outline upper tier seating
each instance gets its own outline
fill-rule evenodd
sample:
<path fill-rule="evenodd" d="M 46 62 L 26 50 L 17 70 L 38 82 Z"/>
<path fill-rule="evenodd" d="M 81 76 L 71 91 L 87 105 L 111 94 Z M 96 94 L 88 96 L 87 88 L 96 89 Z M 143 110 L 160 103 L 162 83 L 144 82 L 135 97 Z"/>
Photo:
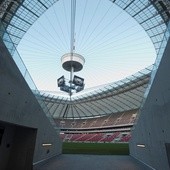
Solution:
<path fill-rule="evenodd" d="M 114 113 L 110 114 L 110 115 L 97 118 L 83 119 L 74 119 L 76 120 L 68 119 L 62 119 L 64 120 L 59 119 L 55 119 L 56 124 L 60 126 L 62 128 L 88 128 L 101 127 L 112 126 L 112 127 L 116 125 L 133 124 L 135 122 L 137 113 L 138 110 L 132 110 L 130 111 Z"/>

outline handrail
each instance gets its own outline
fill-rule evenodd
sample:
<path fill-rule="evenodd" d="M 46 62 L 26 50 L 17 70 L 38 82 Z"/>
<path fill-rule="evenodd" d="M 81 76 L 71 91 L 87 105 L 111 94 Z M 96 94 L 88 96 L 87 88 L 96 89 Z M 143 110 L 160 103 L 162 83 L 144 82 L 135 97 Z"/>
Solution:
<path fill-rule="evenodd" d="M 35 84 L 32 78 L 25 65 L 16 48 L 10 37 L 3 26 L 2 22 L 0 20 L 0 37 L 3 41 L 16 64 L 20 71 L 23 77 L 32 91 L 43 110 L 50 122 L 59 134 L 59 129 L 53 119 L 52 116 L 49 111 L 48 108 L 45 103 L 40 97 L 40 93 Z"/>
<path fill-rule="evenodd" d="M 147 88 L 144 94 L 144 97 L 140 108 L 138 112 L 136 120 L 132 129 L 133 130 L 134 130 L 139 118 L 140 118 L 141 110 L 146 100 L 148 95 L 153 82 L 155 76 L 157 71 L 163 55 L 165 49 L 168 41 L 170 37 L 170 22 L 169 22 L 166 30 L 164 34 L 164 36 L 158 52 L 155 62 L 153 66 L 152 72 L 151 73 L 151 77 Z"/>

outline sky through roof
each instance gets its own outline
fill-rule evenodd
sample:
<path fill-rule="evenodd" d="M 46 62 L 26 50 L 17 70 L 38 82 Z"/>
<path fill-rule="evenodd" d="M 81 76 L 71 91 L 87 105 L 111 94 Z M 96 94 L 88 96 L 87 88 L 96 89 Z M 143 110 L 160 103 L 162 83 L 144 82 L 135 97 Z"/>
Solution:
<path fill-rule="evenodd" d="M 85 79 L 85 88 L 88 88 L 116 81 L 126 77 L 154 63 L 156 54 L 152 42 L 143 29 L 134 19 L 116 5 L 106 0 L 77 0 L 76 9 L 75 36 L 75 52 L 83 55 L 86 61 L 83 70 L 75 74 Z M 69 73 L 64 70 L 61 65 L 61 56 L 70 51 L 70 17 L 71 9 L 70 7 L 71 3 L 67 0 L 61 0 L 56 3 L 42 15 L 28 31 L 23 38 L 17 48 L 24 62 L 39 90 L 52 91 L 59 91 L 56 82 L 57 78 L 63 75 L 69 79 Z"/>

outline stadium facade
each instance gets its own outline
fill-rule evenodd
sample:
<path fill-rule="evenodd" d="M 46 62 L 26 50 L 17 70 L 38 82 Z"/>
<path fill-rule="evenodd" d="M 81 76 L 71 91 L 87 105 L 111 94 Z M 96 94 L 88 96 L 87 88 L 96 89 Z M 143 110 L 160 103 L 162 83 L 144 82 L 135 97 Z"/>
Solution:
<path fill-rule="evenodd" d="M 170 135 L 169 131 L 170 109 L 170 80 L 169 72 L 170 60 L 169 56 L 170 52 L 170 43 L 169 39 L 170 31 L 169 21 L 170 15 L 170 0 L 133 0 L 129 1 L 119 0 L 110 0 L 124 10 L 140 24 L 147 33 L 154 45 L 157 54 L 157 58 L 153 66 L 151 66 L 121 81 L 107 84 L 73 96 L 71 101 L 66 97 L 39 92 L 32 80 L 19 55 L 15 49 L 24 35 L 36 20 L 49 8 L 58 0 L 51 0 L 47 1 L 43 0 L 4 0 L 0 2 L 0 31 L 1 35 L 0 50 L 0 89 L 1 93 L 0 98 L 0 113 L 0 169 L 9 169 L 12 167 L 15 169 L 32 169 L 32 164 L 36 164 L 61 153 L 61 142 L 59 138 L 59 130 L 55 123 L 53 118 L 58 119 L 85 119 L 95 117 L 100 117 L 115 113 L 136 109 L 139 109 L 138 117 L 132 131 L 132 138 L 130 142 L 130 155 L 154 169 L 169 169 L 170 165 Z"/>

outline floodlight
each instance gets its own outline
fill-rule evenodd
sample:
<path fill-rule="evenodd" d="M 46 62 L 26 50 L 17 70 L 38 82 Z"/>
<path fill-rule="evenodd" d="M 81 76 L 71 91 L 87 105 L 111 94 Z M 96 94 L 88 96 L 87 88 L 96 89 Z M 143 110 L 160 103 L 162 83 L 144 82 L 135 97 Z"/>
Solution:
<path fill-rule="evenodd" d="M 68 93 L 70 92 L 70 87 L 66 85 L 62 86 L 61 85 L 60 90 Z"/>
<path fill-rule="evenodd" d="M 75 49 L 72 49 L 74 50 L 69 53 L 64 54 L 61 59 L 62 65 L 62 66 L 65 70 L 70 72 L 70 79 L 68 80 L 65 79 L 64 76 L 63 76 L 58 79 L 57 78 L 58 87 L 60 87 L 60 90 L 65 92 L 69 93 L 69 94 L 71 98 L 72 94 L 76 92 L 76 93 L 84 89 L 84 79 L 80 77 L 76 76 L 73 77 L 74 72 L 78 72 L 78 71 L 82 70 L 83 66 L 85 62 L 85 61 L 84 57 L 74 52 Z M 74 47 L 74 44 L 73 45 Z"/>
<path fill-rule="evenodd" d="M 65 85 L 65 80 L 64 76 L 62 76 L 58 79 L 57 80 L 58 87 L 61 87 Z"/>
<path fill-rule="evenodd" d="M 84 79 L 75 75 L 74 74 L 73 83 L 77 86 L 79 86 L 83 87 L 84 85 Z"/>
<path fill-rule="evenodd" d="M 84 89 L 84 85 L 82 86 L 77 86 L 76 91 L 76 93 L 82 91 Z"/>

